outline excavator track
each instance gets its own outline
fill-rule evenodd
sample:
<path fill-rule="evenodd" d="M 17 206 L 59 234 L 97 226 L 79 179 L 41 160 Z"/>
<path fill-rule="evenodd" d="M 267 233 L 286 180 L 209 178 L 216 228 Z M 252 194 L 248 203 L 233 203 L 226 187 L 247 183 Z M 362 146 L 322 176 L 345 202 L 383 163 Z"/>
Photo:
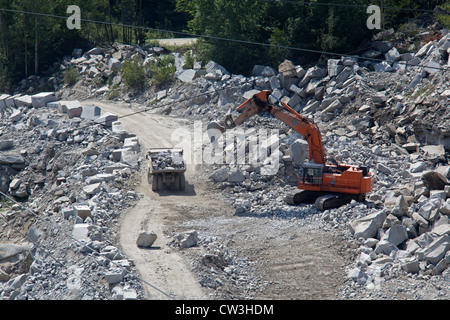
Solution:
<path fill-rule="evenodd" d="M 315 201 L 314 205 L 315 205 L 316 209 L 320 211 L 324 211 L 328 209 L 336 208 L 340 207 L 349 203 L 353 200 L 355 200 L 362 203 L 365 199 L 364 195 L 341 194 L 327 194 L 318 197 Z"/>
<path fill-rule="evenodd" d="M 320 195 L 326 195 L 322 192 L 305 190 L 303 190 L 299 192 L 298 191 L 288 194 L 285 196 L 285 200 L 288 204 L 292 205 L 296 205 L 304 203 L 314 203 L 318 197 L 322 196 Z"/>
<path fill-rule="evenodd" d="M 324 211 L 328 209 L 337 208 L 347 204 L 354 200 L 362 203 L 365 199 L 364 195 L 341 194 L 335 193 L 330 193 L 315 191 L 303 190 L 299 192 L 294 192 L 286 195 L 285 200 L 288 204 L 293 205 L 306 204 L 310 203 L 314 203 L 317 210 Z"/>

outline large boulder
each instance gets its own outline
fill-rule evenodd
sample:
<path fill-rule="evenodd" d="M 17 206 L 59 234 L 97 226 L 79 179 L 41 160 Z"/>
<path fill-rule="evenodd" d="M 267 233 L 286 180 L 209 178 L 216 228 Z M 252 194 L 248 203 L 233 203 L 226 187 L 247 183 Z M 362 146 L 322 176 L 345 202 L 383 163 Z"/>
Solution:
<path fill-rule="evenodd" d="M 217 63 L 213 61 L 209 61 L 206 65 L 205 68 L 207 73 L 213 74 L 220 73 L 224 75 L 228 75 L 230 74 L 224 67 Z"/>
<path fill-rule="evenodd" d="M 181 73 L 178 75 L 178 79 L 186 83 L 192 82 L 192 81 L 200 76 L 200 75 L 197 70 L 192 69 L 189 69 L 185 70 Z"/>
<path fill-rule="evenodd" d="M 30 95 L 25 95 L 21 96 L 16 96 L 18 97 L 14 98 L 15 106 L 18 107 L 31 107 L 32 105 L 32 99 Z"/>
<path fill-rule="evenodd" d="M 226 167 L 222 167 L 214 171 L 211 177 L 215 182 L 223 182 L 227 180 L 229 171 Z"/>
<path fill-rule="evenodd" d="M 273 68 L 269 66 L 259 65 L 255 65 L 253 69 L 252 74 L 254 76 L 258 76 L 269 77 L 275 75 L 276 75 L 276 70 Z"/>
<path fill-rule="evenodd" d="M 425 186 L 430 190 L 444 190 L 445 187 L 448 183 L 447 179 L 441 174 L 438 172 L 432 171 L 428 171 L 423 174 L 421 178 Z"/>
<path fill-rule="evenodd" d="M 42 92 L 31 96 L 32 104 L 33 108 L 44 107 L 48 104 L 47 103 L 56 101 L 56 94 L 53 92 Z"/>
<path fill-rule="evenodd" d="M 289 147 L 291 158 L 295 166 L 298 166 L 302 164 L 309 156 L 309 146 L 307 142 L 303 139 L 296 139 Z"/>
<path fill-rule="evenodd" d="M 385 240 L 391 243 L 396 246 L 398 246 L 402 243 L 408 239 L 408 234 L 405 226 L 399 224 L 395 224 L 388 229 L 386 233 L 382 236 L 381 240 Z"/>
<path fill-rule="evenodd" d="M 297 73 L 294 64 L 289 60 L 285 60 L 279 65 L 278 69 L 279 73 L 283 74 L 286 77 L 295 77 Z"/>
<path fill-rule="evenodd" d="M 386 218 L 387 214 L 387 210 L 381 210 L 350 222 L 350 230 L 356 239 L 362 238 L 367 239 L 376 237 L 379 228 L 383 227 L 383 223 Z"/>
<path fill-rule="evenodd" d="M 187 248 L 192 247 L 197 245 L 198 239 L 198 235 L 197 231 L 193 230 L 192 231 L 188 231 L 183 234 L 183 238 L 181 239 L 180 240 L 180 246 L 183 248 Z"/>
<path fill-rule="evenodd" d="M 22 156 L 18 155 L 1 155 L 0 158 L 0 164 L 6 165 L 23 164 L 25 163 L 25 159 Z"/>
<path fill-rule="evenodd" d="M 112 113 L 108 112 L 107 112 L 102 115 L 94 119 L 95 122 L 103 125 L 107 127 L 111 127 L 113 122 L 117 121 L 118 120 L 118 116 Z"/>
<path fill-rule="evenodd" d="M 228 172 L 228 182 L 241 182 L 245 180 L 245 178 L 241 171 L 238 169 L 233 169 Z"/>
<path fill-rule="evenodd" d="M 328 75 L 331 77 L 337 76 L 342 71 L 344 67 L 341 60 L 339 59 L 329 59 L 327 63 Z"/>
<path fill-rule="evenodd" d="M 82 112 L 80 116 L 81 118 L 93 120 L 101 116 L 101 108 L 97 106 L 93 105 L 87 105 L 83 106 Z"/>
<path fill-rule="evenodd" d="M 435 265 L 441 260 L 450 249 L 450 236 L 446 234 L 436 239 L 426 247 L 422 249 L 417 250 L 415 254 L 421 260 L 425 260 Z"/>
<path fill-rule="evenodd" d="M 157 235 L 152 231 L 142 231 L 139 235 L 136 241 L 136 245 L 139 247 L 150 247 L 153 245 L 157 238 Z"/>

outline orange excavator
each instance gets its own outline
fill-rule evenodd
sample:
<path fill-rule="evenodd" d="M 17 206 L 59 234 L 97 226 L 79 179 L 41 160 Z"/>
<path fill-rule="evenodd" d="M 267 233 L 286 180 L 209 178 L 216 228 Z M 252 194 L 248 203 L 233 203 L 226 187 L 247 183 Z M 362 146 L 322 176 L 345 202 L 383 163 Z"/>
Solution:
<path fill-rule="evenodd" d="M 214 121 L 208 124 L 207 129 L 211 143 L 215 143 L 220 135 L 226 131 L 240 125 L 251 117 L 265 111 L 277 118 L 302 135 L 309 145 L 309 162 L 304 162 L 298 174 L 298 181 L 297 186 L 301 191 L 286 195 L 287 204 L 295 205 L 302 203 L 314 203 L 316 208 L 322 211 L 333 208 L 337 208 L 354 200 L 361 202 L 365 200 L 365 194 L 371 191 L 374 185 L 374 176 L 366 165 L 357 165 L 340 164 L 333 160 L 327 160 L 326 153 L 323 145 L 320 131 L 317 125 L 311 120 L 301 115 L 282 101 L 270 93 L 270 91 L 264 90 L 254 95 L 235 110 L 241 113 L 235 120 L 230 113 L 225 117 L 224 121 Z"/>

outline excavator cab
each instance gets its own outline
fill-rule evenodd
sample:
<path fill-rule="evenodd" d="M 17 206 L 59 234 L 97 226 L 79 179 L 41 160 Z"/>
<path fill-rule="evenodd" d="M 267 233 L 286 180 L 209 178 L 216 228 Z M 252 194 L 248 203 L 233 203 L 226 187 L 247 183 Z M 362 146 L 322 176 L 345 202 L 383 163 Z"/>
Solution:
<path fill-rule="evenodd" d="M 299 180 L 299 184 L 317 185 L 321 185 L 322 183 L 322 178 L 324 167 L 324 165 L 320 164 L 308 163 L 304 163 L 301 172 L 300 170 Z"/>

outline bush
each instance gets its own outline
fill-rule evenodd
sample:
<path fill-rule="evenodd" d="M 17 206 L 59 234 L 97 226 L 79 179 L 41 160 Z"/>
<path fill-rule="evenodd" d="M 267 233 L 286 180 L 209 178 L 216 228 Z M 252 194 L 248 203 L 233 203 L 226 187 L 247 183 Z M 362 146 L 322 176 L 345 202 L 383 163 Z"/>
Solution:
<path fill-rule="evenodd" d="M 143 89 L 147 84 L 147 78 L 145 70 L 142 59 L 138 56 L 135 56 L 133 60 L 129 60 L 124 62 L 122 69 L 122 79 L 126 85 L 132 88 L 139 89 Z"/>
<path fill-rule="evenodd" d="M 160 85 L 167 82 L 175 79 L 175 74 L 176 68 L 175 63 L 175 59 L 173 55 L 162 55 L 155 60 L 153 60 L 150 64 L 151 77 L 153 85 Z"/>
<path fill-rule="evenodd" d="M 185 52 L 184 56 L 185 62 L 183 68 L 188 69 L 192 69 L 194 65 L 195 59 L 193 55 L 192 50 L 188 50 L 190 51 Z"/>
<path fill-rule="evenodd" d="M 117 88 L 113 88 L 108 92 L 107 92 L 106 96 L 107 100 L 113 100 L 117 98 L 120 94 L 120 90 Z"/>
<path fill-rule="evenodd" d="M 78 80 L 79 76 L 79 73 L 77 69 L 73 67 L 69 67 L 71 68 L 66 69 L 64 73 L 64 83 L 68 86 L 72 86 L 76 84 Z"/>
<path fill-rule="evenodd" d="M 437 14 L 437 18 L 440 23 L 446 28 L 450 28 L 450 15 L 446 14 Z M 450 9 L 450 2 L 448 1 L 441 5 L 440 4 L 440 9 L 445 11 L 449 11 Z"/>

